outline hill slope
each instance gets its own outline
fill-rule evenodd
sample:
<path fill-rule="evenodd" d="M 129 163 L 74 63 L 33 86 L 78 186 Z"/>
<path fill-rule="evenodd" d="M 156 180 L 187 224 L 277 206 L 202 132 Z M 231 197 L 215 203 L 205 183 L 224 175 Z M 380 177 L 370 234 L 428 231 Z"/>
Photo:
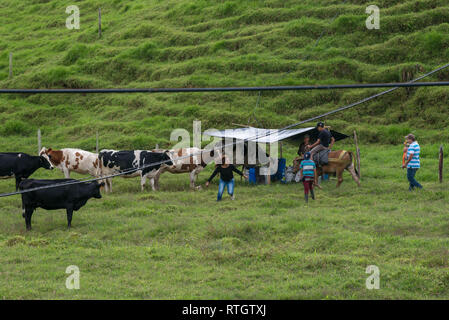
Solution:
<path fill-rule="evenodd" d="M 208 1 L 204 0 L 186 1 L 78 1 L 81 17 L 81 30 L 66 29 L 66 1 L 27 0 L 23 1 L 4 0 L 0 5 L 0 87 L 39 88 L 162 87 L 263 85 L 405 81 L 431 70 L 449 61 L 449 4 L 442 0 L 380 1 L 381 17 L 379 30 L 367 30 L 365 26 L 365 9 L 371 2 L 362 0 L 340 1 Z M 4 137 L 13 136 L 16 142 L 13 147 L 5 138 L 0 143 L 1 149 L 35 149 L 35 129 L 42 128 L 45 143 L 93 149 L 96 129 L 109 148 L 141 148 L 158 143 L 168 147 L 170 131 L 175 128 L 191 128 L 193 119 L 203 120 L 203 129 L 228 127 L 235 123 L 269 127 L 278 127 L 358 100 L 380 90 L 355 90 L 263 93 L 256 109 L 257 93 L 166 94 L 144 95 L 50 95 L 0 97 L 0 134 Z M 433 142 L 439 142 L 449 136 L 431 128 L 448 128 L 447 88 L 422 88 L 410 90 L 402 89 L 369 103 L 326 120 L 335 128 L 349 131 L 358 126 L 363 142 L 398 142 L 403 134 L 412 129 Z M 8 79 L 8 52 L 14 53 L 14 78 Z M 102 8 L 103 36 L 98 40 L 97 11 Z M 449 80 L 449 69 L 428 80 Z"/>

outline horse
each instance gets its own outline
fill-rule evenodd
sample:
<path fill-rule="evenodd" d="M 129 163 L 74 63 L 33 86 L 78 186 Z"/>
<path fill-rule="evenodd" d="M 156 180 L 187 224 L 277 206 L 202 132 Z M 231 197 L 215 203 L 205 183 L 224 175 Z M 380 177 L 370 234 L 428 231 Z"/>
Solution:
<path fill-rule="evenodd" d="M 360 182 L 357 171 L 354 165 L 355 157 L 353 152 L 344 150 L 338 150 L 336 151 L 330 151 L 328 158 L 328 164 L 321 167 L 317 166 L 317 172 L 318 176 L 322 176 L 325 173 L 336 173 L 337 179 L 337 183 L 336 187 L 339 187 L 343 181 L 343 171 L 346 170 L 350 173 L 352 177 L 360 188 Z"/>

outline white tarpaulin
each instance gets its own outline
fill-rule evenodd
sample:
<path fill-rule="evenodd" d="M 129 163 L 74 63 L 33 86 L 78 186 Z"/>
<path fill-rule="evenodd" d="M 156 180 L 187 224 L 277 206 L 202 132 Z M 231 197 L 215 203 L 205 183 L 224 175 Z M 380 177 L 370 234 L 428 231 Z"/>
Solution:
<path fill-rule="evenodd" d="M 244 140 L 244 139 L 261 143 L 272 143 L 286 139 L 303 133 L 311 130 L 316 129 L 313 127 L 294 129 L 281 130 L 277 129 L 266 129 L 250 127 L 245 128 L 241 128 L 220 130 L 213 130 L 204 132 L 205 135 L 224 138 L 234 138 L 240 140 Z"/>

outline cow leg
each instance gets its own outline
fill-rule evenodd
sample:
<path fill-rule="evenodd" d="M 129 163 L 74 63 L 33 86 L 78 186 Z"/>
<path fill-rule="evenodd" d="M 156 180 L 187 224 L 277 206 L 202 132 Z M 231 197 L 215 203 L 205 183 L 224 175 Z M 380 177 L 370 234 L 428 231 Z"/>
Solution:
<path fill-rule="evenodd" d="M 152 188 L 153 191 L 157 191 L 157 189 L 155 183 L 155 179 L 153 178 L 150 179 L 150 184 Z"/>
<path fill-rule="evenodd" d="M 337 183 L 336 187 L 338 188 L 341 184 L 343 181 L 343 176 L 342 178 L 343 172 L 343 170 L 341 169 L 337 169 L 336 173 L 337 175 Z"/>
<path fill-rule="evenodd" d="M 19 189 L 19 185 L 22 180 L 22 178 L 20 177 L 15 176 L 17 177 L 15 177 L 16 183 L 16 191 L 20 190 Z"/>
<path fill-rule="evenodd" d="M 106 185 L 105 183 L 106 188 L 106 192 L 108 192 L 112 193 L 112 180 L 111 178 L 107 178 L 106 181 Z"/>
<path fill-rule="evenodd" d="M 63 171 L 65 178 L 68 179 L 70 178 L 70 171 L 66 168 L 64 168 Z"/>
<path fill-rule="evenodd" d="M 360 187 L 360 181 L 356 173 L 352 164 L 350 164 L 352 165 L 345 169 L 351 174 L 352 177 L 359 187 Z"/>
<path fill-rule="evenodd" d="M 31 218 L 34 211 L 34 209 L 33 208 L 25 207 L 25 219 L 26 227 L 27 231 L 30 231 L 32 229 L 31 222 Z"/>
<path fill-rule="evenodd" d="M 108 179 L 103 179 L 105 180 L 101 180 L 98 182 L 106 184 L 104 186 L 104 191 L 107 193 L 109 191 L 108 184 Z"/>
<path fill-rule="evenodd" d="M 141 190 L 143 193 L 146 182 L 146 178 L 147 179 L 146 175 L 142 175 L 141 178 Z"/>
<path fill-rule="evenodd" d="M 196 172 L 196 170 L 192 170 L 194 171 L 190 172 L 190 188 L 193 189 L 195 188 Z"/>
<path fill-rule="evenodd" d="M 73 209 L 74 208 L 71 207 L 67 208 L 67 220 L 69 230 L 71 228 L 71 224 L 73 213 Z"/>
<path fill-rule="evenodd" d="M 200 166 L 195 169 L 194 185 L 196 181 L 197 181 L 199 173 L 202 171 L 203 171 L 204 167 Z M 202 187 L 200 186 L 197 188 L 199 189 Z"/>
<path fill-rule="evenodd" d="M 156 177 L 151 178 L 150 182 L 151 182 L 152 187 L 155 188 L 152 190 L 159 190 L 159 176 L 154 176 Z"/>
<path fill-rule="evenodd" d="M 156 173 L 150 180 L 152 187 L 154 191 L 159 190 L 159 179 L 162 172 L 161 173 L 161 169 L 159 169 Z"/>

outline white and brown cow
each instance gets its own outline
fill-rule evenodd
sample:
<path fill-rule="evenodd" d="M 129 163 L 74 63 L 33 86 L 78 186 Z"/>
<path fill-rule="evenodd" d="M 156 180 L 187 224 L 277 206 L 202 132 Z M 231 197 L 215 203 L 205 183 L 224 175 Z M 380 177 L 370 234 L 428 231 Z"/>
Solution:
<path fill-rule="evenodd" d="M 86 151 L 79 149 L 66 148 L 59 150 L 48 149 L 44 147 L 41 151 L 39 155 L 47 155 L 53 165 L 61 170 L 64 174 L 65 178 L 70 178 L 70 173 L 75 172 L 81 174 L 88 174 L 94 177 L 99 177 L 101 174 L 100 162 L 97 154 Z"/>
<path fill-rule="evenodd" d="M 163 168 L 163 172 L 167 171 L 174 174 L 185 173 L 189 173 L 190 179 L 190 188 L 195 190 L 195 182 L 197 179 L 199 173 L 205 168 L 207 163 L 203 160 L 207 158 L 204 156 L 208 154 L 212 151 L 203 150 L 195 147 L 190 148 L 172 149 L 167 152 L 174 165 Z M 159 175 L 154 178 L 153 184 L 158 188 L 159 182 Z M 156 152 L 160 152 L 162 150 L 152 150 Z"/>

